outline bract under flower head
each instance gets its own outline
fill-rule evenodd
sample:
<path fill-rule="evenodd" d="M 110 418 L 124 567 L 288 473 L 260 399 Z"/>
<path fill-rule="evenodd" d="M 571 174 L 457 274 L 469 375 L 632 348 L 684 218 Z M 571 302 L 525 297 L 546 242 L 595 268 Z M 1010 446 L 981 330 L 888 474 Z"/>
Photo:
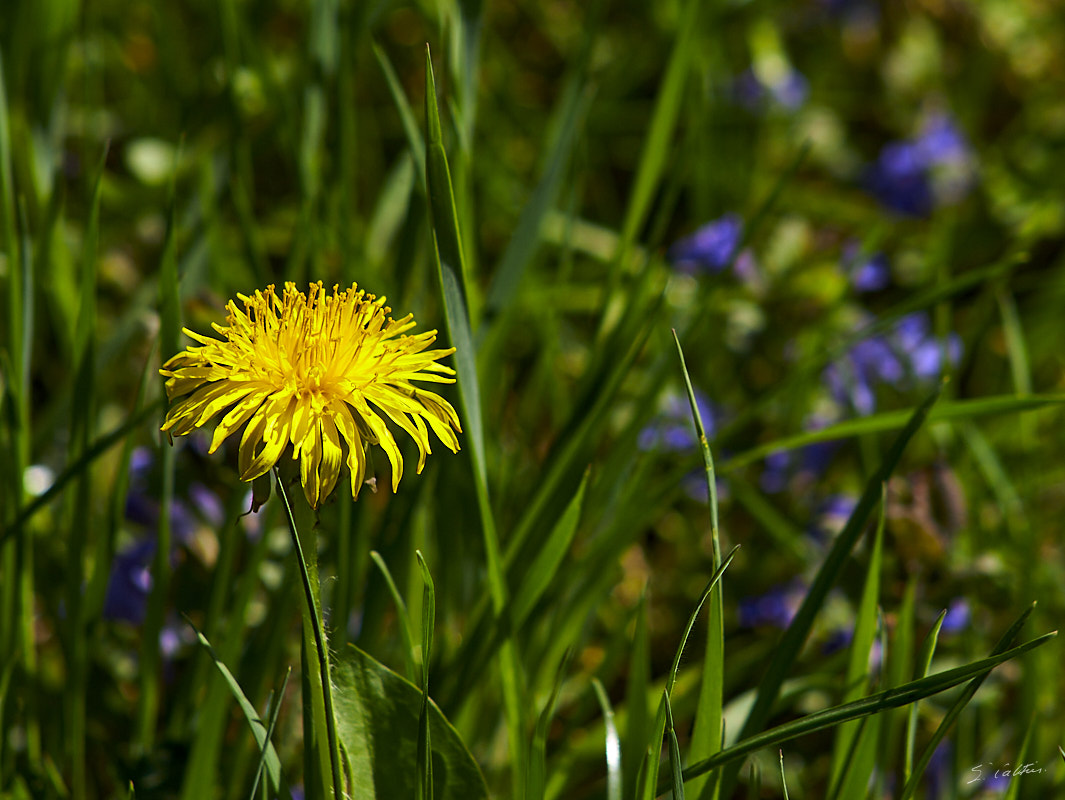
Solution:
<path fill-rule="evenodd" d="M 308 501 L 317 508 L 335 487 L 346 452 L 353 497 L 357 497 L 366 474 L 366 446 L 379 443 L 391 463 L 393 492 L 397 489 L 403 468 L 403 457 L 383 415 L 409 434 L 419 448 L 418 473 L 431 450 L 426 425 L 453 453 L 459 449 L 460 423 L 453 407 L 439 395 L 413 385 L 412 381 L 451 383 L 455 371 L 437 362 L 455 349 L 427 350 L 436 338 L 436 330 L 406 335 L 416 325 L 411 314 L 394 321 L 384 300 L 353 287 L 328 295 L 320 283 L 312 283 L 306 295 L 287 282 L 279 298 L 272 285 L 250 297 L 238 295 L 244 309 L 229 301 L 227 325 L 212 325 L 222 340 L 184 331 L 203 346 L 191 347 L 171 358 L 162 368 L 169 399 L 184 397 L 170 408 L 162 430 L 179 436 L 203 426 L 223 410 L 229 409 L 214 430 L 210 452 L 244 424 L 238 459 L 241 480 L 251 481 L 267 472 L 291 445 L 292 459 L 300 459 L 301 481 Z"/>

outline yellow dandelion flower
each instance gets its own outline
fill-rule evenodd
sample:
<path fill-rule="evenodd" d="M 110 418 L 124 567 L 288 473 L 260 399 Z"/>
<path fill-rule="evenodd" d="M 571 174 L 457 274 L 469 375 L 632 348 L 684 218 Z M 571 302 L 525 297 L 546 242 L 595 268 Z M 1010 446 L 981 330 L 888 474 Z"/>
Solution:
<path fill-rule="evenodd" d="M 279 298 L 272 285 L 250 297 L 239 295 L 244 310 L 229 300 L 227 325 L 212 324 L 221 340 L 185 329 L 185 333 L 203 346 L 187 348 L 162 366 L 169 400 L 182 399 L 170 407 L 161 430 L 181 436 L 203 426 L 223 410 L 229 409 L 215 428 L 209 451 L 214 452 L 222 441 L 244 425 L 238 460 L 241 480 L 252 481 L 275 465 L 290 445 L 293 459 L 300 459 L 301 480 L 307 500 L 317 509 L 338 481 L 345 450 L 353 497 L 357 497 L 366 473 L 366 447 L 380 444 L 391 463 L 393 492 L 402 477 L 403 458 L 384 416 L 411 436 L 419 448 L 418 473 L 431 450 L 426 425 L 452 453 L 459 449 L 460 424 L 454 408 L 439 395 L 413 385 L 411 381 L 453 383 L 453 370 L 437 361 L 453 353 L 455 348 L 428 350 L 436 338 L 437 331 L 406 335 L 416 325 L 411 314 L 394 321 L 384 300 L 353 287 L 328 294 L 320 282 L 311 284 L 307 295 L 288 282 Z"/>

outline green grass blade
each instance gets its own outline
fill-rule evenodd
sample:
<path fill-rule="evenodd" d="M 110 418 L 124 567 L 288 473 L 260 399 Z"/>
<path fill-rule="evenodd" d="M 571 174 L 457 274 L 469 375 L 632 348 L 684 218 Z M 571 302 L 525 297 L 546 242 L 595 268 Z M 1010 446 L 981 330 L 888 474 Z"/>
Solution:
<path fill-rule="evenodd" d="M 724 645 L 723 591 L 719 582 L 711 593 L 707 624 L 707 641 L 696 715 L 688 757 L 697 760 L 707 757 L 720 749 L 723 719 Z M 702 457 L 710 503 L 710 519 L 713 565 L 715 570 L 722 565 L 719 528 L 717 484 L 713 457 L 677 332 L 673 329 L 673 335 Z M 714 793 L 714 788 L 707 779 L 699 779 L 692 787 L 693 797 L 710 799 Z"/>
<path fill-rule="evenodd" d="M 572 83 L 563 95 L 558 113 L 561 119 L 560 132 L 547 159 L 543 175 L 522 211 L 514 231 L 494 273 L 486 295 L 483 315 L 486 321 L 505 312 L 514 298 L 528 264 L 533 260 L 538 248 L 541 230 L 544 220 L 557 201 L 562 181 L 591 100 L 591 91 Z"/>
<path fill-rule="evenodd" d="M 702 607 L 718 583 L 741 546 L 737 544 L 729 553 L 721 564 L 714 572 L 704 589 L 698 602 L 689 617 L 673 659 L 666 683 L 667 692 L 672 693 L 676 680 L 682 656 L 692 629 Z"/>
<path fill-rule="evenodd" d="M 148 420 L 155 417 L 164 402 L 160 399 L 131 414 L 127 420 L 110 432 L 98 438 L 57 476 L 52 485 L 44 492 L 25 505 L 18 517 L 0 535 L 0 543 L 56 498 L 71 481 L 78 477 L 90 467 L 94 461 L 118 444 Z"/>
<path fill-rule="evenodd" d="M 407 607 L 384 560 L 377 551 L 370 551 L 370 557 L 378 568 L 382 575 L 397 611 L 398 625 L 404 646 L 403 648 L 406 677 L 413 682 L 416 678 L 417 670 L 415 666 L 416 661 L 414 651 L 415 647 Z"/>
<path fill-rule="evenodd" d="M 279 470 L 275 465 L 274 470 L 278 492 L 285 508 L 304 593 L 304 630 L 305 654 L 316 657 L 317 665 L 309 665 L 305 673 L 314 676 L 308 681 L 312 687 L 314 742 L 317 749 L 317 761 L 323 772 L 322 779 L 328 781 L 323 790 L 326 800 L 331 797 L 340 798 L 344 793 L 344 783 L 341 776 L 339 741 L 336 728 L 336 716 L 332 695 L 332 681 L 330 677 L 330 656 L 326 643 L 321 611 L 320 588 L 317 584 L 318 578 L 316 537 L 313 529 L 306 535 L 310 562 L 305 556 L 300 532 Z M 309 636 L 307 631 L 308 623 L 311 630 Z"/>
<path fill-rule="evenodd" d="M 923 642 L 922 647 L 917 659 L 914 671 L 914 679 L 918 680 L 925 677 L 930 669 L 936 646 L 940 629 L 948 611 L 942 610 L 938 616 L 929 633 Z M 913 767 L 913 758 L 917 728 L 919 703 L 914 703 L 909 709 L 904 757 L 903 775 L 904 781 L 908 781 L 912 773 Z"/>
<path fill-rule="evenodd" d="M 176 466 L 174 448 L 164 446 L 161 454 L 162 486 L 156 549 L 152 567 L 153 579 L 147 605 L 141 651 L 141 697 L 138 706 L 138 743 L 145 753 L 152 750 L 160 702 L 159 691 L 161 684 L 161 655 L 159 645 L 159 635 L 164 623 L 171 585 L 171 508 L 173 503 Z M 176 248 L 176 197 L 172 182 L 167 232 L 162 253 L 158 288 L 159 298 L 161 356 L 164 362 L 178 353 L 181 321 L 180 295 Z M 165 386 L 165 378 L 159 376 L 158 380 Z"/>
<path fill-rule="evenodd" d="M 281 792 L 281 768 L 278 756 L 267 734 L 267 728 L 228 667 L 218 656 L 213 647 L 203 634 L 186 618 L 186 622 L 195 632 L 199 643 L 206 651 L 221 674 L 232 695 L 237 702 L 247 720 L 258 745 L 265 755 L 265 772 L 274 791 Z"/>
<path fill-rule="evenodd" d="M 839 440 L 904 428 L 910 416 L 909 411 L 892 411 L 844 421 L 822 429 L 779 439 L 739 453 L 722 464 L 720 472 L 728 472 L 757 461 L 778 450 L 794 450 L 814 443 Z M 954 422 L 971 419 L 981 416 L 1029 411 L 1065 403 L 1065 394 L 1043 394 L 1030 396 L 1002 395 L 974 399 L 945 402 L 933 409 L 928 418 L 929 423 Z"/>
<path fill-rule="evenodd" d="M 882 487 L 899 461 L 906 446 L 923 424 L 939 395 L 937 390 L 913 412 L 905 428 L 898 436 L 877 470 L 867 483 L 865 489 L 845 527 L 837 537 L 816 576 L 799 610 L 781 639 L 758 689 L 754 703 L 740 733 L 741 740 L 751 736 L 764 728 L 783 684 L 809 633 L 815 618 L 830 590 L 835 583 L 844 562 L 862 534 L 866 522 L 876 503 L 880 500 Z M 723 775 L 723 797 L 730 797 L 739 769 L 738 764 L 728 768 Z"/>
<path fill-rule="evenodd" d="M 668 65 L 657 96 L 653 113 L 638 165 L 633 187 L 622 226 L 620 243 L 612 267 L 611 286 L 620 270 L 625 269 L 625 261 L 645 222 L 672 151 L 671 142 L 682 105 L 685 85 L 695 51 L 694 45 L 698 28 L 699 13 L 704 4 L 699 0 L 687 0 L 682 8 Z"/>
<path fill-rule="evenodd" d="M 521 625 L 528 617 L 550 584 L 570 547 L 578 527 L 588 481 L 587 471 L 572 500 L 545 541 L 514 595 L 511 614 L 504 616 L 512 620 L 516 630 L 520 629 Z"/>
<path fill-rule="evenodd" d="M 263 741 L 267 743 L 271 742 L 276 723 L 280 714 L 280 710 L 291 672 L 291 667 L 287 667 L 280 689 L 273 695 L 274 701 L 270 706 L 270 718 L 265 732 Z M 249 800 L 255 800 L 255 795 L 267 765 L 268 754 L 272 751 L 272 746 L 265 746 L 260 743 L 259 747 L 260 753 L 251 790 L 249 794 Z"/>
<path fill-rule="evenodd" d="M 388 89 L 400 118 L 401 125 L 408 142 L 410 150 L 415 162 L 417 178 L 424 191 L 426 187 L 426 147 L 414 113 L 393 67 L 385 53 L 375 41 L 372 45 L 373 53 L 381 69 Z"/>
<path fill-rule="evenodd" d="M 865 694 L 869 681 L 869 666 L 870 654 L 876 634 L 877 622 L 877 610 L 879 597 L 886 507 L 886 486 L 882 486 L 882 492 L 878 522 L 862 595 L 856 617 L 855 628 L 850 650 L 848 667 L 844 684 L 847 688 L 843 697 L 844 703 L 854 700 Z M 836 731 L 829 785 L 838 789 L 829 796 L 849 796 L 839 793 L 840 781 L 848 765 L 853 763 L 853 750 L 860 732 L 860 722 L 842 724 Z"/>
<path fill-rule="evenodd" d="M 672 798 L 676 800 L 684 800 L 685 795 L 683 773 L 683 764 L 674 725 L 668 690 L 663 692 L 662 701 L 666 711 L 666 734 L 668 738 L 668 747 Z"/>
<path fill-rule="evenodd" d="M 419 738 L 417 764 L 419 779 L 418 800 L 432 800 L 433 795 L 432 753 L 429 722 L 430 716 L 429 677 L 436 604 L 434 583 L 427 565 L 420 551 L 416 551 L 416 555 L 423 579 L 422 628 L 422 706 L 419 718 Z"/>
<path fill-rule="evenodd" d="M 550 723 L 554 715 L 565 674 L 569 664 L 572 650 L 569 650 L 559 664 L 548 700 L 537 720 L 530 748 L 530 754 L 528 758 L 524 799 L 529 800 L 544 800 L 546 789 L 546 742 Z"/>
<path fill-rule="evenodd" d="M 646 586 L 634 611 L 635 624 L 628 669 L 625 705 L 627 712 L 622 758 L 624 793 L 626 797 L 636 796 L 637 777 L 649 734 L 649 711 L 648 702 L 650 678 L 650 651 Z"/>
<path fill-rule="evenodd" d="M 494 612 L 500 616 L 507 608 L 507 587 L 488 490 L 483 425 L 478 379 L 467 303 L 466 272 L 458 221 L 447 158 L 444 150 L 430 52 L 426 48 L 426 124 L 427 128 L 426 177 L 437 261 L 449 337 L 456 350 L 455 357 L 459 395 L 464 417 L 485 548 L 488 584 Z M 521 789 L 521 778 L 524 773 L 524 704 L 521 698 L 521 671 L 513 643 L 508 639 L 503 643 L 500 655 L 500 666 L 513 772 L 513 793 L 516 797 Z"/>
<path fill-rule="evenodd" d="M 786 782 L 786 778 L 784 766 L 784 760 L 783 751 L 780 749 L 779 754 L 780 771 L 782 783 L 782 789 L 784 797 L 784 800 L 789 800 L 789 796 Z"/>
<path fill-rule="evenodd" d="M 622 796 L 621 746 L 614 718 L 614 712 L 606 691 L 602 684 L 597 678 L 592 678 L 592 684 L 603 715 L 605 734 L 605 741 L 607 776 L 607 789 L 606 794 L 607 800 L 621 800 Z"/>
<path fill-rule="evenodd" d="M 1024 765 L 1026 761 L 1036 723 L 1036 714 L 1034 711 L 1029 717 L 1025 730 L 1024 736 L 1017 754 L 1016 760 L 1019 765 Z M 1014 779 L 1009 782 L 1006 792 L 1002 800 L 1018 800 L 1021 782 Z"/>

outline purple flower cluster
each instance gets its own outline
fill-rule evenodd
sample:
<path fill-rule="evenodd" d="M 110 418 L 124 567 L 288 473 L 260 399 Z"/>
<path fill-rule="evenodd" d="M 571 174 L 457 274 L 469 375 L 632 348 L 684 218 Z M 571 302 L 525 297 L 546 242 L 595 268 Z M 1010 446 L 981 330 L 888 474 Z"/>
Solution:
<path fill-rule="evenodd" d="M 735 79 L 732 89 L 737 102 L 752 111 L 760 111 L 768 105 L 774 105 L 789 111 L 798 110 L 805 102 L 809 93 L 809 82 L 800 72 L 789 68 L 774 80 L 764 81 L 750 68 Z"/>
<path fill-rule="evenodd" d="M 870 255 L 863 255 L 857 242 L 850 242 L 844 249 L 842 260 L 842 267 L 855 291 L 859 293 L 865 293 L 879 291 L 891 284 L 891 272 L 889 263 L 885 254 L 881 252 L 877 252 Z"/>
<path fill-rule="evenodd" d="M 686 452 L 698 446 L 696 435 L 689 402 L 685 395 L 671 394 L 667 398 L 665 407 L 661 413 L 639 433 L 638 447 L 644 451 Z M 696 403 L 707 437 L 712 436 L 718 419 L 718 412 L 702 392 L 695 390 Z"/>
<path fill-rule="evenodd" d="M 867 415 L 876 410 L 875 390 L 878 384 L 887 384 L 902 388 L 913 381 L 924 382 L 938 378 L 946 367 L 956 365 L 961 358 L 962 348 L 960 337 L 953 333 L 943 341 L 931 334 L 929 316 L 921 311 L 900 319 L 893 330 L 886 335 L 867 338 L 855 344 L 842 359 L 829 365 L 823 372 L 823 380 L 833 397 L 839 404 L 852 409 L 861 415 Z"/>
<path fill-rule="evenodd" d="M 743 627 L 748 628 L 769 626 L 784 629 L 788 627 L 800 607 L 808 589 L 807 585 L 800 580 L 796 579 L 786 584 L 772 588 L 764 594 L 740 599 L 738 607 L 739 624 Z"/>
<path fill-rule="evenodd" d="M 963 135 L 949 116 L 941 113 L 931 116 L 915 138 L 889 143 L 881 151 L 876 162 L 866 172 L 866 185 L 883 205 L 903 215 L 921 217 L 929 215 L 935 206 L 960 199 L 971 183 L 972 155 Z M 937 172 L 942 174 L 942 181 L 935 181 Z"/>
<path fill-rule="evenodd" d="M 126 503 L 125 514 L 128 521 L 144 528 L 148 535 L 135 541 L 117 553 L 113 559 L 103 612 L 104 618 L 124 621 L 136 625 L 143 624 L 152 583 L 151 568 L 156 553 L 160 506 L 150 489 L 149 474 L 154 462 L 151 452 L 145 448 L 138 448 L 132 455 L 130 466 L 131 474 L 130 489 Z M 218 496 L 201 484 L 195 483 L 189 488 L 188 502 L 175 498 L 171 503 L 169 511 L 170 528 L 175 545 L 171 553 L 172 562 L 179 546 L 188 544 L 203 521 L 215 527 L 222 523 L 224 512 Z"/>
<path fill-rule="evenodd" d="M 702 272 L 718 273 L 728 267 L 736 254 L 743 232 L 743 220 L 738 214 L 730 213 L 706 224 L 690 235 L 675 242 L 667 253 L 668 260 L 680 271 L 691 274 Z"/>

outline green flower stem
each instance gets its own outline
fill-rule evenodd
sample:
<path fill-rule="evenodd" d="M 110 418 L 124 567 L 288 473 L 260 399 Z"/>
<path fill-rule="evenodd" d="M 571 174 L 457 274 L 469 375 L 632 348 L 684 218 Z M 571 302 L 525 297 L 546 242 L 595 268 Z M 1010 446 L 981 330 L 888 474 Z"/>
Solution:
<path fill-rule="evenodd" d="M 293 543 L 300 569 L 306 604 L 313 635 L 313 646 L 317 656 L 325 721 L 327 742 L 333 790 L 331 796 L 341 798 L 344 794 L 344 785 L 341 778 L 339 751 L 331 683 L 328 651 L 321 619 L 320 596 L 314 589 L 291 505 L 278 470 L 275 466 L 274 470 L 279 493 L 283 501 L 290 525 Z M 314 571 L 317 578 L 317 552 L 311 552 Z M 304 639 L 308 639 L 305 624 Z M 320 737 L 317 744 L 320 748 Z"/>

